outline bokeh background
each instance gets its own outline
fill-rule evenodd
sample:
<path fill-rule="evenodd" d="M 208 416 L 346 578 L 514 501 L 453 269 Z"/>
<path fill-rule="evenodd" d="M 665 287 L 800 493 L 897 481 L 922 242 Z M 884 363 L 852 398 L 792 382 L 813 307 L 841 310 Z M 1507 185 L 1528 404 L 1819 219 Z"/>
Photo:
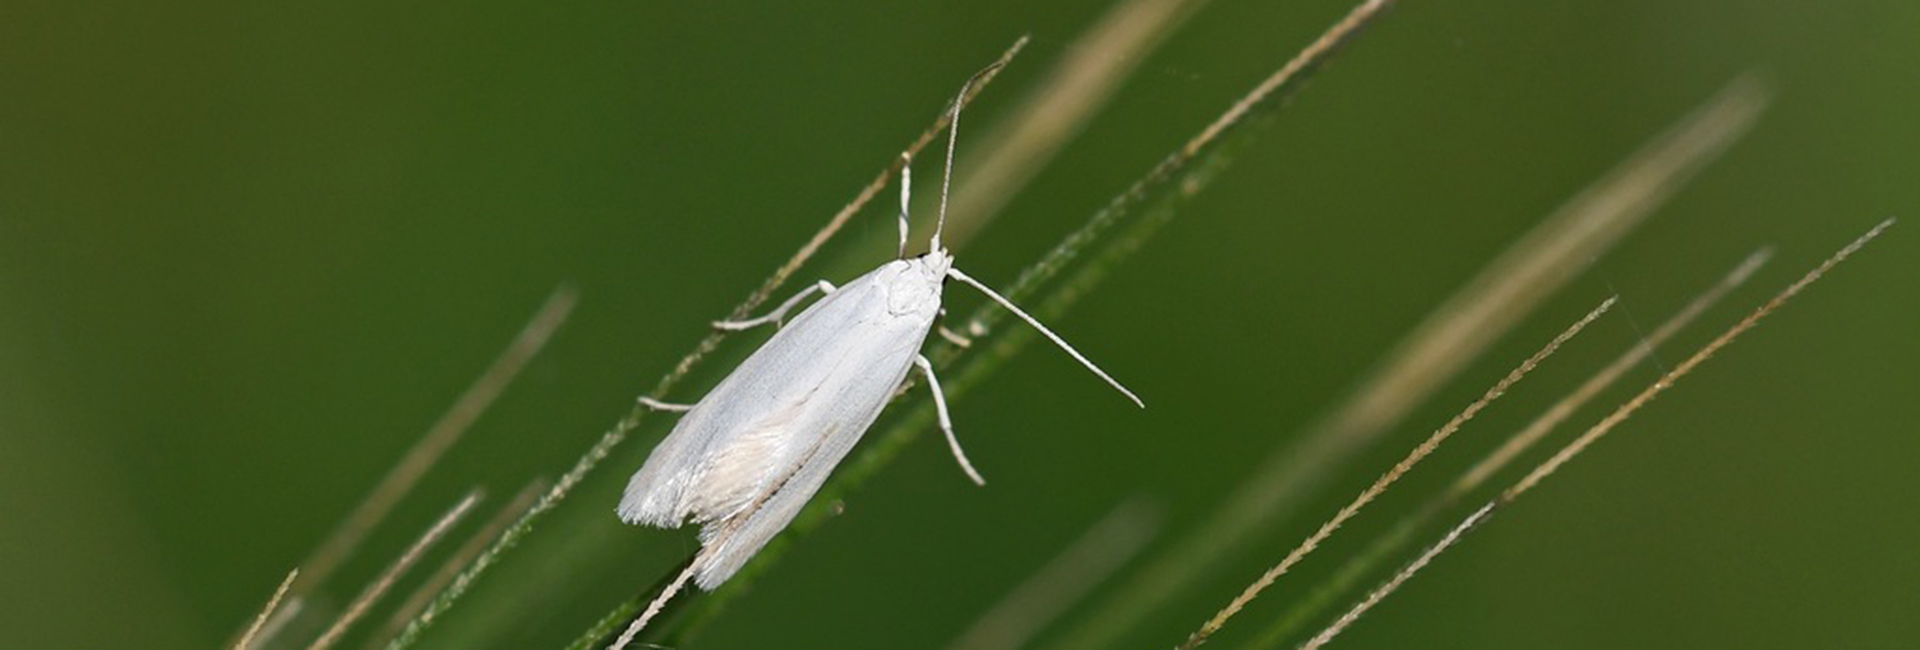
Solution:
<path fill-rule="evenodd" d="M 484 366 L 556 284 L 581 290 L 571 323 L 329 590 L 344 598 L 466 487 L 486 486 L 497 504 L 531 477 L 558 475 L 720 316 L 925 126 L 965 78 L 1023 33 L 1034 42 L 966 117 L 973 129 L 993 124 L 1071 49 L 1109 2 L 684 3 L 86 3 L 15 0 L 0 8 L 0 591 L 0 644 L 10 648 L 217 647 Z M 1777 246 L 1775 263 L 1659 358 L 1667 365 L 1882 217 L 1919 218 L 1920 5 L 1892 0 L 1829 1 L 1407 1 L 1315 78 L 1218 182 L 1056 328 L 1148 400 L 1136 412 L 1055 352 L 1034 348 L 956 405 L 955 419 L 989 487 L 973 488 L 930 435 L 844 503 L 847 511 L 785 558 L 696 647 L 928 647 L 945 642 L 1119 501 L 1143 496 L 1161 510 L 1164 540 L 1203 517 L 1256 463 L 1345 394 L 1414 324 L 1533 223 L 1735 76 L 1758 69 L 1779 93 L 1755 131 L 1570 286 L 1261 544 L 1143 620 L 1124 646 L 1169 647 L 1430 429 L 1590 305 L 1617 292 L 1624 305 L 1383 503 L 1216 641 L 1237 646 L 1343 555 L 1756 247 Z M 1349 648 L 1911 647 L 1920 544 L 1920 452 L 1919 225 L 1905 223 L 1434 566 L 1341 641 Z M 1112 103 L 960 258 L 972 275 L 1000 285 L 1346 10 L 1345 1 L 1211 2 L 1146 58 Z M 556 647 L 680 560 L 692 536 L 614 524 L 614 494 L 667 422 L 656 418 L 567 507 L 433 647 Z M 889 256 L 894 224 L 880 206 L 861 216 L 804 276 L 843 279 Z M 716 378 L 708 371 L 676 397 L 691 399 Z"/>

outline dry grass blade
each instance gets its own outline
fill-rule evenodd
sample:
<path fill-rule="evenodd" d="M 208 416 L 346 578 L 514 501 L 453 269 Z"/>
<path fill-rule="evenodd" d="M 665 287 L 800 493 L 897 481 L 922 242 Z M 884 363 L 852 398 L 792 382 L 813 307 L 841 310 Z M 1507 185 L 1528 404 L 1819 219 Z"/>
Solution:
<path fill-rule="evenodd" d="M 1749 256 L 1713 286 L 1695 298 L 1624 353 L 1543 412 L 1457 480 L 1448 489 L 1432 496 L 1413 514 L 1396 523 L 1390 531 L 1375 538 L 1363 552 L 1349 558 L 1332 576 L 1318 583 L 1310 596 L 1295 601 L 1250 647 L 1278 647 L 1327 606 L 1333 598 L 1345 592 L 1387 558 L 1396 557 L 1431 521 L 1449 510 L 1527 448 L 1553 430 L 1630 369 L 1645 361 L 1657 348 L 1736 287 L 1745 282 L 1771 255 L 1764 249 Z"/>
<path fill-rule="evenodd" d="M 1393 4 L 1392 0 L 1369 0 L 1359 4 L 1305 49 L 1291 59 L 1280 69 L 1268 77 L 1183 147 L 1182 155 L 1193 157 L 1265 103 L 1268 98 L 1300 75 L 1321 63 L 1336 49 Z"/>
<path fill-rule="evenodd" d="M 1017 116 L 1008 124 L 994 129 L 978 140 L 983 156 L 969 157 L 956 174 L 959 178 L 944 236 L 950 246 L 962 247 L 1033 179 L 1112 97 L 1122 83 L 1167 36 L 1203 5 L 1206 0 L 1129 0 L 1112 7 L 1090 30 L 1076 38 L 1066 57 L 1045 76 L 1011 114 Z"/>
<path fill-rule="evenodd" d="M 1020 647 L 1141 550 L 1159 528 L 1159 511 L 1137 500 L 1125 503 L 1110 512 L 1085 532 L 1065 550 L 1017 587 L 947 646 L 947 650 L 1012 650 Z"/>
<path fill-rule="evenodd" d="M 626 627 L 621 634 L 609 648 L 609 650 L 623 650 L 636 639 L 639 633 L 643 631 L 654 617 L 661 613 L 670 599 L 681 590 L 694 575 L 693 562 L 689 562 L 686 567 L 680 570 L 673 580 L 662 589 L 659 596 L 651 600 L 636 619 Z"/>
<path fill-rule="evenodd" d="M 1056 276 L 1090 245 L 1158 192 L 1169 186 L 1178 186 L 1177 195 L 1191 195 L 1199 190 L 1211 176 L 1204 169 L 1217 162 L 1202 155 L 1208 152 L 1219 152 L 1224 140 L 1245 125 L 1256 110 L 1273 105 L 1317 67 L 1325 62 L 1344 44 L 1379 17 L 1393 4 L 1388 0 L 1368 0 L 1358 5 L 1339 21 L 1238 100 L 1211 123 L 1162 160 L 1036 263 L 1029 267 L 1003 294 L 1011 300 L 1019 300 Z M 1124 244 L 1110 250 L 1131 251 Z M 974 321 L 987 320 L 982 316 L 975 316 Z"/>
<path fill-rule="evenodd" d="M 1178 150 L 1168 155 L 1027 269 L 1001 295 L 1016 302 L 1058 277 L 1122 222 L 1132 218 L 1134 227 L 1124 235 L 1114 237 L 1102 248 L 1098 262 L 1081 265 L 1078 272 L 1050 293 L 1044 302 L 1029 311 L 1044 318 L 1057 317 L 1106 276 L 1106 271 L 1139 248 L 1173 214 L 1172 203 L 1198 193 L 1230 160 L 1225 146 L 1232 135 L 1247 136 L 1250 130 L 1244 128 L 1257 109 L 1273 105 L 1318 66 L 1392 4 L 1384 0 L 1368 0 L 1356 8 L 1245 95 Z M 826 490 L 827 495 L 846 485 L 857 484 L 890 459 L 926 416 L 920 412 L 882 436 L 861 457 L 843 468 Z M 946 386 L 949 399 L 962 394 L 997 367 L 997 362 L 1011 357 L 1031 338 L 1025 330 L 1015 330 L 997 338 L 988 355 L 980 355 Z M 971 325 L 986 329 L 1007 312 L 987 303 L 966 320 Z M 959 354 L 960 348 L 948 348 L 932 355 L 937 366 L 945 366 Z M 805 514 L 796 526 L 805 525 Z"/>
<path fill-rule="evenodd" d="M 785 282 L 858 212 L 896 178 L 904 167 L 937 137 L 950 123 L 954 111 L 944 109 L 940 116 L 871 181 L 844 207 L 785 263 L 776 269 L 759 288 L 722 320 L 742 321 Z M 1029 37 L 1021 36 L 991 65 L 980 73 L 956 101 L 962 108 L 969 104 L 1006 66 L 1028 43 Z M 683 375 L 724 336 L 716 331 L 676 368 L 675 375 Z M 671 374 L 675 381 L 663 380 L 653 394 L 660 395 L 678 379 Z"/>
<path fill-rule="evenodd" d="M 1065 645 L 1076 650 L 1109 646 L 1166 594 L 1180 593 L 1193 580 L 1211 569 L 1214 559 L 1239 556 L 1240 548 L 1269 526 L 1283 518 L 1354 453 L 1363 450 L 1540 303 L 1635 226 L 1680 185 L 1748 130 L 1766 104 L 1767 92 L 1755 79 L 1743 78 L 1730 84 L 1700 109 L 1643 148 L 1601 180 L 1581 192 L 1482 271 L 1478 277 L 1426 319 L 1342 405 L 1300 437 L 1301 443 L 1279 448 L 1226 501 L 1224 506 L 1117 592 L 1110 615 L 1091 623 Z"/>
<path fill-rule="evenodd" d="M 896 178 L 909 161 L 932 142 L 951 122 L 953 110 L 942 110 L 941 115 L 871 181 L 863 187 L 849 203 L 829 219 L 827 223 L 757 288 L 721 320 L 732 321 L 744 320 L 781 286 L 855 215 Z M 705 338 L 658 383 L 650 394 L 654 396 L 663 395 L 680 381 L 726 337 L 727 331 L 716 329 Z M 1026 45 L 1029 37 L 1021 36 L 989 67 L 979 74 L 968 90 L 955 100 L 962 108 L 970 103 Z M 630 413 L 629 419 L 636 419 L 647 410 L 637 408 Z M 602 440 L 609 447 L 613 443 Z"/>
<path fill-rule="evenodd" d="M 338 642 L 352 625 L 365 615 L 369 608 L 389 591 L 397 579 L 417 563 L 427 550 L 436 543 L 479 502 L 481 495 L 477 489 L 469 492 L 452 508 L 443 515 L 353 600 L 332 625 L 308 646 L 308 650 L 326 650 Z"/>
<path fill-rule="evenodd" d="M 577 291 L 568 285 L 555 289 L 509 345 L 382 479 L 302 565 L 302 576 L 293 592 L 296 597 L 310 593 L 313 588 L 323 583 L 421 478 L 469 428 L 564 323 L 577 301 Z"/>
<path fill-rule="evenodd" d="M 259 634 L 276 610 L 299 573 L 299 569 L 295 568 L 284 578 L 256 617 L 235 643 L 231 646 L 233 650 L 248 650 L 253 647 Z"/>
<path fill-rule="evenodd" d="M 643 600 L 644 596 L 627 599 L 604 615 L 566 647 L 567 650 L 593 650 L 609 647 L 605 641 L 619 631 L 625 636 L 624 629 L 632 626 L 643 613 L 643 607 L 655 601 Z M 656 584 L 643 591 L 642 594 L 662 594 L 682 588 L 689 575 L 686 570 L 697 558 L 697 553 L 689 556 Z M 648 643 L 643 647 L 672 647 Z"/>
<path fill-rule="evenodd" d="M 1350 626 L 1374 606 L 1390 595 L 1439 555 L 1453 546 L 1468 532 L 1488 520 L 1496 509 L 1496 503 L 1488 503 L 1453 528 L 1438 542 L 1429 548 L 1386 582 L 1375 589 L 1328 627 L 1311 639 L 1300 646 L 1300 650 L 1318 650 Z"/>
<path fill-rule="evenodd" d="M 1347 451 L 1363 446 L 1392 425 L 1552 293 L 1633 228 L 1698 171 L 1750 128 L 1767 101 L 1768 92 L 1755 78 L 1744 77 L 1733 82 L 1700 109 L 1635 154 L 1607 176 L 1580 193 L 1506 251 L 1411 334 L 1363 390 L 1310 435 L 1302 453 L 1277 456 L 1288 460 L 1276 472 L 1286 484 L 1299 485 L 1335 466 Z"/>
<path fill-rule="evenodd" d="M 1613 306 L 1618 297 L 1609 297 L 1516 367 L 1483 394 L 1425 440 L 1311 535 L 1297 546 L 1280 562 L 1266 572 L 1188 638 L 1178 649 L 1191 650 L 1199 646 L 1276 580 L 1312 552 L 1335 531 L 1422 461 L 1482 410 L 1503 395 L 1541 363 Z"/>
<path fill-rule="evenodd" d="M 1891 218 L 1881 222 L 1819 265 L 1744 318 L 1737 324 L 1667 372 L 1660 378 L 1557 453 L 1503 493 L 1502 500 L 1510 501 L 1529 490 L 1647 404 L 1722 348 L 1729 344 L 1878 236 L 1895 222 Z"/>
<path fill-rule="evenodd" d="M 470 565 L 416 618 L 387 646 L 389 650 L 399 650 L 410 645 L 508 550 L 532 529 L 533 523 L 559 503 L 610 455 L 613 449 L 641 424 L 649 409 L 637 405 L 598 439 L 575 463 L 533 506 Z M 904 162 L 926 147 L 948 123 L 951 112 L 943 109 L 941 115 L 846 206 L 765 281 L 722 320 L 741 320 L 758 307 L 852 217 L 886 186 L 899 172 Z M 702 340 L 656 384 L 650 395 L 664 395 L 686 377 L 726 336 L 725 332 L 717 329 Z M 1004 52 L 990 71 L 979 76 L 971 91 L 956 100 L 963 105 L 970 102 L 1027 43 L 1023 36 Z"/>
<path fill-rule="evenodd" d="M 1276 455 L 1242 491 L 1222 519 L 1249 522 L 1273 518 L 1286 498 L 1298 499 L 1353 452 L 1371 443 L 1537 305 L 1628 232 L 1690 176 L 1747 130 L 1765 103 L 1766 92 L 1751 78 L 1730 85 L 1699 111 L 1637 153 L 1601 181 L 1583 191 L 1483 270 L 1478 277 L 1419 326 L 1358 393 L 1304 438 L 1304 444 Z"/>
<path fill-rule="evenodd" d="M 376 648 L 390 640 L 411 620 L 426 607 L 432 598 L 453 581 L 463 567 L 485 550 L 489 543 L 532 505 L 534 501 L 551 483 L 544 479 L 535 479 L 524 486 L 512 499 L 448 556 L 441 566 L 398 606 L 378 634 L 368 641 L 366 648 Z"/>
<path fill-rule="evenodd" d="M 1435 557 L 1455 544 L 1464 534 L 1485 521 L 1495 511 L 1512 503 L 1592 445 L 1714 355 L 1859 250 L 1893 224 L 1893 218 L 1883 221 L 1844 247 L 1667 372 L 1604 418 L 1452 529 L 1445 537 L 1301 647 L 1305 649 L 1316 649 L 1324 645 L 1422 569 Z"/>
<path fill-rule="evenodd" d="M 1713 287 L 1690 302 L 1678 312 L 1649 333 L 1625 353 L 1554 404 L 1464 474 L 1449 490 L 1456 497 L 1471 492 L 1562 423 L 1603 390 L 1650 357 L 1659 346 L 1685 327 L 1734 288 L 1742 284 L 1770 258 L 1771 250 L 1761 250 L 1750 255 Z"/>

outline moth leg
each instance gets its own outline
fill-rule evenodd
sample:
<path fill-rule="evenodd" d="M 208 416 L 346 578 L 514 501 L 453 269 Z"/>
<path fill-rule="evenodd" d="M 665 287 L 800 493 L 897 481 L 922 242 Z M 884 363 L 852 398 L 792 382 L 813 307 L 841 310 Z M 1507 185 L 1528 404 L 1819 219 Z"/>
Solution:
<path fill-rule="evenodd" d="M 778 326 L 782 323 L 786 313 L 805 299 L 815 293 L 830 294 L 836 289 L 831 283 L 821 280 L 794 295 L 771 312 L 760 317 L 735 321 L 716 321 L 712 323 L 715 328 L 728 331 L 739 331 L 771 322 Z"/>
<path fill-rule="evenodd" d="M 958 333 L 948 328 L 943 323 L 936 327 L 936 331 L 942 338 L 955 345 L 962 348 L 967 348 L 971 346 L 972 342 L 972 338 Z M 944 308 L 938 313 L 943 321 L 947 315 L 946 311 Z"/>
<path fill-rule="evenodd" d="M 680 404 L 661 401 L 648 396 L 641 396 L 636 400 L 640 405 L 651 410 L 676 413 L 689 411 L 694 406 L 689 404 Z"/>
<path fill-rule="evenodd" d="M 972 339 L 953 331 L 943 325 L 936 328 L 938 334 L 944 339 L 953 344 L 962 348 L 970 347 L 972 343 Z"/>
<path fill-rule="evenodd" d="M 940 426 L 946 437 L 952 452 L 964 472 L 978 485 L 984 485 L 985 481 L 972 465 L 961 448 L 953 429 L 949 412 L 944 396 L 943 391 L 928 359 L 922 355 L 916 355 L 914 363 L 922 372 L 928 381 L 928 386 L 932 393 Z"/>

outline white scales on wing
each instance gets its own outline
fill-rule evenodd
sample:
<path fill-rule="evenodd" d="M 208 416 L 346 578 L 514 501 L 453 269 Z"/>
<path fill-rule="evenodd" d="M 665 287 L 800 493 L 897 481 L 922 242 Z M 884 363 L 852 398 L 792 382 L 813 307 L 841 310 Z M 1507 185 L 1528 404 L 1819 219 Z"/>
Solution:
<path fill-rule="evenodd" d="M 618 513 L 628 522 L 673 528 L 688 520 L 702 525 L 701 540 L 711 561 L 696 564 L 694 581 L 709 591 L 725 580 L 788 523 L 874 421 L 908 373 L 938 313 L 943 282 L 952 258 L 941 250 L 908 260 L 894 260 L 828 294 L 785 326 L 686 413 L 630 481 Z M 869 343 L 847 346 L 848 339 Z"/>

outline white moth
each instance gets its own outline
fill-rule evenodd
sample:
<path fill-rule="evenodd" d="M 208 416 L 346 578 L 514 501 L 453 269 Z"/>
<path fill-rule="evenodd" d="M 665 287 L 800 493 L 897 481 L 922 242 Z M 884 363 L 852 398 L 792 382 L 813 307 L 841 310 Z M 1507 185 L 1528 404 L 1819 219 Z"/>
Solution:
<path fill-rule="evenodd" d="M 837 288 L 821 280 L 761 318 L 714 324 L 726 330 L 780 322 L 785 313 L 816 292 L 825 295 L 785 325 L 699 401 L 687 408 L 643 398 L 641 402 L 662 410 L 686 410 L 685 415 L 630 480 L 617 513 L 626 522 L 674 529 L 688 521 L 699 524 L 702 548 L 678 579 L 661 594 L 613 647 L 622 648 L 690 577 L 705 591 L 720 586 L 793 519 L 878 416 L 912 368 L 918 367 L 932 392 L 940 425 L 961 468 L 977 483 L 984 483 L 959 446 L 938 380 L 920 349 L 941 313 L 942 286 L 949 277 L 975 287 L 1031 325 L 1135 403 L 1137 397 L 1008 300 L 952 266 L 953 257 L 940 240 L 961 100 L 954 100 L 939 215 L 927 254 L 905 258 L 910 173 L 904 164 L 901 177 L 900 248 L 902 256 Z"/>

